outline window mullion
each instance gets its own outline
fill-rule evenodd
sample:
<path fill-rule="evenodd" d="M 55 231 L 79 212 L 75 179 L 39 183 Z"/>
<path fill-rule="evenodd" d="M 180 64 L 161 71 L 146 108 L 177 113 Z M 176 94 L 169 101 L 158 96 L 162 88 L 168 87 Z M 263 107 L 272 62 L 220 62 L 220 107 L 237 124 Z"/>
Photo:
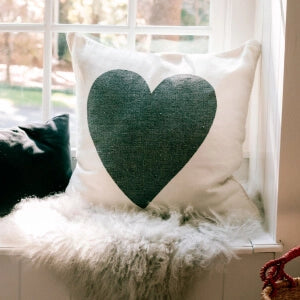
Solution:
<path fill-rule="evenodd" d="M 148 25 L 146 26 L 140 26 L 135 29 L 136 33 L 141 34 L 155 34 L 160 35 L 158 34 L 165 35 L 189 35 L 202 36 L 206 36 L 210 34 L 212 29 L 208 26 L 158 26 Z"/>
<path fill-rule="evenodd" d="M 50 117 L 51 95 L 51 86 L 52 54 L 52 34 L 51 29 L 52 21 L 52 17 L 53 9 L 52 11 L 53 0 L 45 0 L 44 24 L 45 25 L 44 34 L 44 47 L 43 56 L 44 54 L 43 61 L 43 82 L 42 113 L 42 117 L 45 122 Z"/>
<path fill-rule="evenodd" d="M 128 26 L 129 30 L 128 35 L 128 45 L 129 49 L 134 50 L 135 50 L 136 44 L 136 24 L 137 6 L 137 0 L 129 0 L 128 11 Z"/>
<path fill-rule="evenodd" d="M 22 24 L 8 23 L 4 23 L 0 24 L 0 32 L 40 32 L 44 30 L 44 24 L 36 24 L 28 23 Z"/>
<path fill-rule="evenodd" d="M 225 47 L 226 43 L 226 38 L 228 38 L 228 34 L 227 30 L 229 27 L 226 21 L 229 21 L 229 18 L 225 17 L 227 12 L 231 6 L 231 0 L 210 0 L 210 26 L 211 30 L 209 46 L 209 51 L 214 52 L 223 51 Z"/>
<path fill-rule="evenodd" d="M 90 24 L 54 24 L 52 25 L 51 26 L 51 31 L 54 32 L 66 32 L 64 33 L 71 32 L 94 33 L 104 33 L 123 34 L 127 34 L 129 30 L 127 26 L 108 25 Z M 0 29 L 1 31 L 1 26 Z"/>

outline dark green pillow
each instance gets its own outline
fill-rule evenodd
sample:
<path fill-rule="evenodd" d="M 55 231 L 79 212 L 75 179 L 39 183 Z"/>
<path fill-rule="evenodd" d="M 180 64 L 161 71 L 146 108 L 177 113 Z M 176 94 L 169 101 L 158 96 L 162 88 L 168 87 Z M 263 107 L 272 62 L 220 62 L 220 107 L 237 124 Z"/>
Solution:
<path fill-rule="evenodd" d="M 31 124 L 14 128 L 0 130 L 0 182 L 1 186 L 0 193 L 0 217 L 10 212 L 14 205 L 24 197 L 31 196 L 43 197 L 58 192 L 64 191 L 69 181 L 72 172 L 69 139 L 69 115 L 60 115 L 50 120 L 44 124 Z"/>

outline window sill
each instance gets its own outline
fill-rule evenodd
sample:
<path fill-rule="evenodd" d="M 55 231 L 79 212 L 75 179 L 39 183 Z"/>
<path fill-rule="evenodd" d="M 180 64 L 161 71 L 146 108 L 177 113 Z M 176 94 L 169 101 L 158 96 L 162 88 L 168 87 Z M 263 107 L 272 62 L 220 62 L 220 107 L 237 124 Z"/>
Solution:
<path fill-rule="evenodd" d="M 283 250 L 283 245 L 280 243 L 278 243 L 272 239 L 272 237 L 267 233 L 262 234 L 264 235 L 259 236 L 255 239 L 247 241 L 237 241 L 237 242 L 234 246 L 235 253 L 238 255 L 262 253 L 275 253 L 282 252 Z M 8 255 L 10 251 L 13 247 L 9 245 L 0 245 L 0 255 Z"/>
<path fill-rule="evenodd" d="M 282 252 L 283 250 L 283 246 L 281 243 L 277 243 L 271 236 L 269 233 L 264 233 L 256 238 L 248 241 L 241 242 L 241 241 L 237 242 L 234 246 L 235 251 L 237 255 L 244 254 L 267 253 L 275 253 Z"/>

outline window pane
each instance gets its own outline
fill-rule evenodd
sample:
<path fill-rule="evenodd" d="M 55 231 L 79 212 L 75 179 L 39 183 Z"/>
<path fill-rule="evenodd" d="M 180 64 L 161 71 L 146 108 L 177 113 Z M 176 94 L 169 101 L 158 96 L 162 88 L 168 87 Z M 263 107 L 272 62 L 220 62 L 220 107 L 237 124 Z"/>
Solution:
<path fill-rule="evenodd" d="M 42 91 L 43 71 L 42 67 L 43 63 L 43 34 L 39 33 L 19 33 L 7 32 L 5 33 L 0 33 L 0 127 L 9 127 L 28 122 L 37 121 L 41 121 L 41 111 Z"/>
<path fill-rule="evenodd" d="M 44 4 L 44 0 L 1 0 L 0 23 L 43 23 Z"/>
<path fill-rule="evenodd" d="M 75 89 L 75 78 L 72 70 L 71 57 L 67 46 L 65 33 L 53 33 L 53 53 L 52 76 L 52 111 L 54 115 L 65 113 L 69 113 L 70 117 L 71 146 L 75 147 L 76 141 L 76 129 L 75 110 L 76 106 Z M 127 35 L 103 34 L 91 34 L 90 36 L 106 45 L 118 48 L 127 47 Z"/>
<path fill-rule="evenodd" d="M 138 51 L 153 52 L 169 52 L 190 53 L 207 53 L 208 49 L 209 37 L 205 36 L 170 36 L 148 35 L 138 35 L 136 39 L 136 46 Z"/>
<path fill-rule="evenodd" d="M 107 0 L 59 0 L 59 4 L 54 9 L 54 17 L 56 22 L 67 24 L 72 24 L 76 23 L 83 24 L 91 24 L 114 25 L 122 25 L 126 24 L 127 20 L 127 0 L 113 0 L 115 1 Z"/>
<path fill-rule="evenodd" d="M 190 26 L 203 26 L 209 24 L 209 10 L 210 0 L 138 0 L 137 23 L 139 25 L 160 25 L 177 26 L 181 25 Z"/>

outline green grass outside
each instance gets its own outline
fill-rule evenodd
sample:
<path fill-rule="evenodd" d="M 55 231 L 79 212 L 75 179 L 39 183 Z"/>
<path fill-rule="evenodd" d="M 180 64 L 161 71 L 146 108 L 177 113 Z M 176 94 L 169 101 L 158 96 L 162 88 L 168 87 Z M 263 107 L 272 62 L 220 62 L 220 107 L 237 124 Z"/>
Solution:
<path fill-rule="evenodd" d="M 12 102 L 16 105 L 19 106 L 40 107 L 42 102 L 42 89 L 40 88 L 30 87 L 12 86 L 5 84 L 0 84 L 0 100 L 2 99 L 7 100 Z M 52 99 L 54 106 L 62 108 L 68 108 L 73 106 L 74 102 L 74 93 L 70 90 L 52 90 Z"/>

